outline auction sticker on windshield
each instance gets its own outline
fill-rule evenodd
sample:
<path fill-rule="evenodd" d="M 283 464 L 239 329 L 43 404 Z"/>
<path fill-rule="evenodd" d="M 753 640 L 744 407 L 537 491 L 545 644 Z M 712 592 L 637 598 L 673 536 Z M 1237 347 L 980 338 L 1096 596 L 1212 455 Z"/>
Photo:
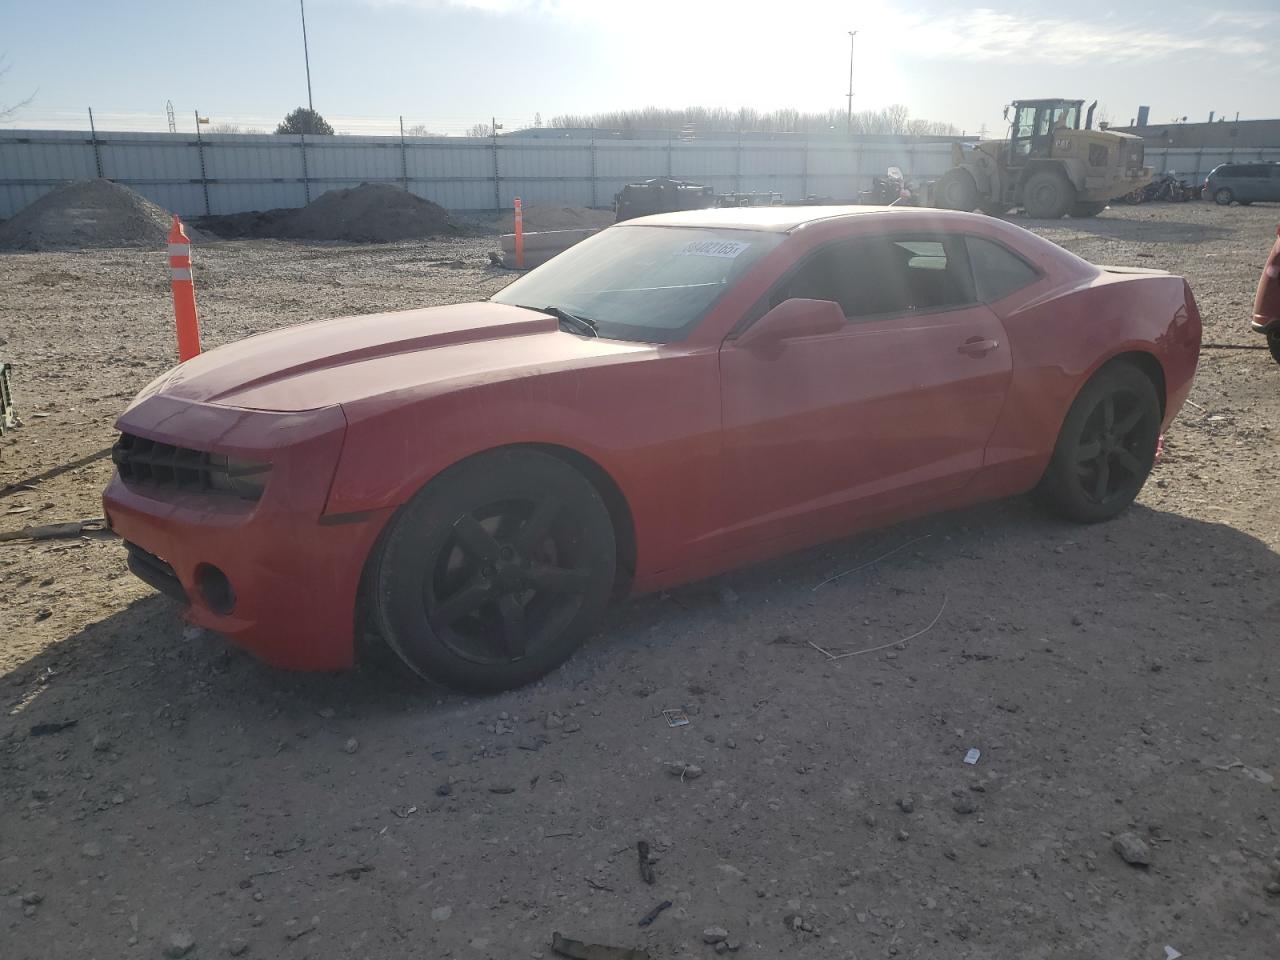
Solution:
<path fill-rule="evenodd" d="M 675 256 L 704 256 L 726 258 L 735 258 L 751 246 L 749 242 L 722 240 L 699 240 L 690 242 L 675 252 Z"/>

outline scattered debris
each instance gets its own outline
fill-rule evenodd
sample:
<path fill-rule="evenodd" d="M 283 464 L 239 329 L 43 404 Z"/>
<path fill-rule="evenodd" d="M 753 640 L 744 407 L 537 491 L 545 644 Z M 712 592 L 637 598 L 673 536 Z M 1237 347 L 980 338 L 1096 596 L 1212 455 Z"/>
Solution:
<path fill-rule="evenodd" d="M 601 884 L 590 878 L 585 878 L 586 883 L 593 889 L 606 892 L 614 892 L 613 888 L 603 884 Z"/>
<path fill-rule="evenodd" d="M 902 812 L 908 814 L 914 812 L 914 803 L 912 798 L 908 797 L 902 797 L 897 800 L 897 805 Z"/>
<path fill-rule="evenodd" d="M 953 804 L 953 811 L 960 815 L 968 815 L 976 812 L 977 807 L 973 800 L 967 796 L 959 796 Z"/>
<path fill-rule="evenodd" d="M 672 901 L 668 900 L 664 900 L 655 906 L 638 921 L 638 926 L 643 927 L 647 926 L 653 923 L 661 913 L 672 906 Z"/>
<path fill-rule="evenodd" d="M 728 939 L 729 934 L 725 928 L 713 926 L 704 929 L 702 933 L 703 942 L 709 944 L 713 945 Z"/>
<path fill-rule="evenodd" d="M 1274 775 L 1263 769 L 1249 766 L 1237 759 L 1226 764 L 1217 765 L 1213 768 L 1222 771 L 1229 771 L 1237 768 L 1248 777 L 1264 785 L 1273 783 L 1275 779 Z"/>
<path fill-rule="evenodd" d="M 1164 945 L 1165 960 L 1177 960 L 1183 956 L 1183 954 L 1175 948 L 1169 945 Z"/>
<path fill-rule="evenodd" d="M 445 797 L 451 795 L 452 791 L 452 786 L 448 781 L 437 786 L 435 792 L 437 796 Z"/>
<path fill-rule="evenodd" d="M 652 960 L 648 951 L 598 944 L 591 944 L 566 938 L 557 932 L 553 932 L 551 948 L 554 952 L 574 960 Z"/>
<path fill-rule="evenodd" d="M 506 785 L 496 785 L 488 788 L 488 793 L 505 795 L 514 793 L 516 789 L 512 786 Z"/>
<path fill-rule="evenodd" d="M 358 881 L 361 875 L 374 871 L 374 866 L 366 864 L 361 864 L 356 866 L 343 869 L 328 875 L 329 879 L 335 879 L 344 877 Z"/>
<path fill-rule="evenodd" d="M 353 737 L 345 741 L 343 749 L 348 754 L 353 754 L 357 752 L 359 748 L 359 741 Z"/>
<path fill-rule="evenodd" d="M 406 807 L 396 807 L 390 808 L 391 812 L 400 819 L 405 819 L 418 811 L 418 807 L 415 805 L 411 805 Z"/>
<path fill-rule="evenodd" d="M 0 532 L 0 542 L 27 540 L 35 541 L 76 537 L 88 532 L 98 532 L 106 530 L 105 520 L 101 518 L 92 518 L 83 520 L 40 525 L 30 525 L 17 530 Z"/>
<path fill-rule="evenodd" d="M 662 713 L 670 727 L 677 727 L 687 725 L 691 722 L 686 712 L 682 709 L 664 709 Z"/>
<path fill-rule="evenodd" d="M 981 751 L 975 747 L 971 747 L 967 751 L 963 761 L 965 764 L 972 765 L 976 765 L 981 757 Z"/>
<path fill-rule="evenodd" d="M 948 595 L 944 595 L 942 603 L 937 613 L 927 626 L 920 630 L 903 638 L 869 648 L 836 654 L 832 653 L 809 640 L 808 644 L 827 657 L 829 662 L 880 651 L 893 647 L 898 647 L 925 634 L 938 622 L 946 608 L 948 601 Z"/>
<path fill-rule="evenodd" d="M 175 931 L 170 937 L 164 952 L 166 957 L 176 960 L 186 956 L 194 949 L 196 941 L 193 935 L 186 931 Z"/>
<path fill-rule="evenodd" d="M 873 559 L 843 572 L 828 578 L 811 589 L 815 592 L 826 585 L 851 574 L 870 567 L 912 545 L 929 538 L 931 534 L 927 534 L 908 541 Z"/>
<path fill-rule="evenodd" d="M 1116 835 L 1113 839 L 1112 847 L 1117 854 L 1128 863 L 1134 866 L 1145 867 L 1150 864 L 1150 851 L 1146 843 L 1130 831 Z"/>
<path fill-rule="evenodd" d="M 642 840 L 637 842 L 637 848 L 639 869 L 642 880 L 647 884 L 652 885 L 655 881 L 655 876 L 651 857 L 649 844 L 646 841 Z"/>
<path fill-rule="evenodd" d="M 78 725 L 78 719 L 71 719 L 73 720 L 48 722 L 31 725 L 30 735 L 34 737 L 50 735 L 58 733 Z"/>
<path fill-rule="evenodd" d="M 683 761 L 668 761 L 664 765 L 670 775 L 679 777 L 682 781 L 695 779 L 701 776 L 704 771 L 700 766 L 687 763 Z"/>

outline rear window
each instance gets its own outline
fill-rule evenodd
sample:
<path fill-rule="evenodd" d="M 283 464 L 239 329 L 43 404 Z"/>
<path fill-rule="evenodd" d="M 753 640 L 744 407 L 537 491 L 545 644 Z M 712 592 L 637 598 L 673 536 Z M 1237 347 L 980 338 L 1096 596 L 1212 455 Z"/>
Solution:
<path fill-rule="evenodd" d="M 1000 299 L 1034 282 L 1039 276 L 1038 272 L 1022 259 L 999 244 L 982 238 L 967 236 L 965 240 L 973 273 L 978 299 L 989 303 Z"/>

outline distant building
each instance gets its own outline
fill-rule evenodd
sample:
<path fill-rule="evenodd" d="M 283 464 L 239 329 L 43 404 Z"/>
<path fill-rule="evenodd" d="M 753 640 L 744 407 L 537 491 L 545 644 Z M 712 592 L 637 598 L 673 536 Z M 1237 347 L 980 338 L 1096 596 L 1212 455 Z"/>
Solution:
<path fill-rule="evenodd" d="M 1261 120 L 1222 120 L 1211 122 L 1158 124 L 1152 122 L 1144 126 L 1113 126 L 1108 129 L 1141 136 L 1149 147 L 1198 148 L 1280 148 L 1280 119 Z"/>

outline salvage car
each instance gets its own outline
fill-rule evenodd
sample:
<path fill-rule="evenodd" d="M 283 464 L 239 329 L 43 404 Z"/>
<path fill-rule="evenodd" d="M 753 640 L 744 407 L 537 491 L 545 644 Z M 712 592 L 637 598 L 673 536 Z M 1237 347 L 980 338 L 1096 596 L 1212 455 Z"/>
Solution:
<path fill-rule="evenodd" d="M 418 675 L 469 691 L 497 691 L 530 682 L 566 659 L 585 638 L 612 596 L 656 591 L 906 518 L 1028 492 L 1071 521 L 1112 519 L 1134 500 L 1152 468 L 1159 438 L 1188 396 L 1198 358 L 1202 324 L 1185 280 L 1159 271 L 1098 267 L 1008 222 L 961 212 L 853 206 L 739 208 L 668 213 L 612 226 L 515 281 L 487 301 L 321 321 L 255 336 L 193 358 L 149 384 L 121 416 L 105 510 L 137 575 L 185 604 L 187 617 L 279 667 L 326 670 L 349 667 L 367 625 Z"/>

